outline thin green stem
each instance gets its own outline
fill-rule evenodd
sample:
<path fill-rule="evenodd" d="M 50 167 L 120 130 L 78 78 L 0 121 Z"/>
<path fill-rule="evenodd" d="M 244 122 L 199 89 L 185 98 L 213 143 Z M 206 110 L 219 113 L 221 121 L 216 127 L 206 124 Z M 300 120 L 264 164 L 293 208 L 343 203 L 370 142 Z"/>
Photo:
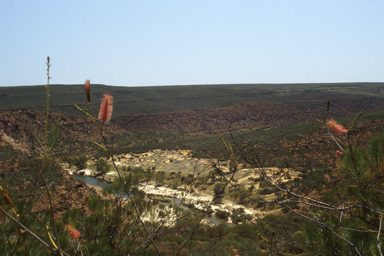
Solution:
<path fill-rule="evenodd" d="M 46 118 L 45 135 L 44 150 L 43 169 L 44 169 L 45 158 L 46 158 L 48 150 L 48 146 L 49 132 L 48 127 L 49 109 L 49 100 L 50 96 L 49 91 L 49 82 L 50 78 L 49 74 L 50 68 L 50 59 L 51 58 L 47 57 L 47 63 L 46 61 L 47 67 L 47 87 L 46 85 L 47 91 L 47 99 L 46 114 Z"/>
<path fill-rule="evenodd" d="M 51 215 L 52 219 L 54 234 L 55 234 L 55 238 L 58 249 L 58 255 L 61 255 L 60 245 L 58 239 L 58 235 L 56 226 L 55 221 L 54 215 L 53 206 L 52 202 L 51 197 L 48 186 L 42 174 L 42 171 L 39 166 L 37 161 L 35 161 L 35 163 L 38 168 L 39 173 L 44 183 L 45 189 L 46 187 L 47 194 L 49 201 Z"/>

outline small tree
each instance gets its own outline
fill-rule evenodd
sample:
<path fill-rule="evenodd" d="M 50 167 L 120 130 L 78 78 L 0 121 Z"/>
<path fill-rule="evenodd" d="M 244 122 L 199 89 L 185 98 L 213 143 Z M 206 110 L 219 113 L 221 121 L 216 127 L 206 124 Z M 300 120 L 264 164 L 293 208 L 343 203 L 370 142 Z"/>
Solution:
<path fill-rule="evenodd" d="M 216 183 L 214 189 L 214 191 L 215 197 L 219 197 L 224 193 L 225 185 L 224 183 Z"/>
<path fill-rule="evenodd" d="M 215 215 L 220 218 L 226 220 L 228 220 L 229 214 L 229 212 L 221 210 L 217 210 L 219 211 L 216 211 Z"/>
<path fill-rule="evenodd" d="M 68 163 L 69 167 L 71 167 L 74 163 L 74 159 L 70 158 L 72 157 L 66 156 L 62 156 L 61 159 L 62 162 L 67 163 Z"/>
<path fill-rule="evenodd" d="M 87 163 L 88 157 L 82 154 L 78 158 L 74 160 L 74 164 L 77 168 L 77 169 L 81 170 L 86 168 L 87 166 L 86 161 Z"/>
<path fill-rule="evenodd" d="M 100 173 L 97 175 L 102 175 L 107 173 L 108 172 L 110 167 L 107 162 L 103 159 L 98 159 L 100 160 L 97 160 L 95 165 L 96 167 L 97 172 Z"/>

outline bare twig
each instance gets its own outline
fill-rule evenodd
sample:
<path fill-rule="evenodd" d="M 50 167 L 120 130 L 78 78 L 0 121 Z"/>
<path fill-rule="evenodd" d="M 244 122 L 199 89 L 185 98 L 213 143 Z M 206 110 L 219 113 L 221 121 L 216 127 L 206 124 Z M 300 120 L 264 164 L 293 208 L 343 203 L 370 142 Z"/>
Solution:
<path fill-rule="evenodd" d="M 193 180 L 190 186 L 188 193 L 185 194 L 181 200 L 180 198 L 180 202 L 175 210 L 169 215 L 167 219 L 163 221 L 159 227 L 152 233 L 151 237 L 155 240 L 166 230 L 176 222 L 181 220 L 189 215 L 195 211 L 190 211 L 185 215 L 178 218 L 168 225 L 169 226 L 165 228 L 160 232 L 158 233 L 159 230 L 171 219 L 173 215 L 177 213 L 178 210 L 181 206 L 185 199 L 186 199 L 187 195 L 191 193 L 192 185 L 194 184 L 194 180 Z M 145 245 L 146 245 L 145 249 L 146 248 L 150 245 L 148 244 L 147 244 L 149 240 L 148 238 L 146 241 L 132 251 L 132 253 L 139 249 Z M 204 170 L 205 168 L 203 170 L 199 171 L 197 175 L 199 176 Z M 194 166 L 194 171 L 196 171 L 197 166 Z"/>
<path fill-rule="evenodd" d="M 31 211 L 32 211 L 44 196 L 46 194 L 47 190 L 44 191 L 44 192 L 40 197 L 35 204 L 31 209 Z M 48 187 L 48 191 L 49 189 L 52 185 L 54 182 L 53 180 L 49 186 Z"/>
<path fill-rule="evenodd" d="M 381 256 L 383 255 L 381 249 L 380 242 L 380 238 L 382 226 L 382 222 L 384 213 L 382 215 L 381 213 L 380 223 L 378 232 L 377 241 L 377 245 Z"/>
<path fill-rule="evenodd" d="M 105 144 L 112 161 L 114 167 L 118 174 L 120 181 L 121 181 L 130 200 L 137 216 L 137 218 L 143 227 L 145 232 L 147 236 L 151 241 L 152 245 L 153 244 L 156 251 L 159 256 L 160 254 L 160 253 L 157 247 L 147 229 L 143 221 L 140 216 L 140 214 L 135 203 L 131 194 L 126 184 L 123 179 L 119 170 L 116 165 L 113 154 L 111 152 L 107 143 L 106 138 L 101 131 L 101 135 L 104 141 L 104 145 Z"/>
<path fill-rule="evenodd" d="M 175 256 L 178 256 L 183 248 L 184 248 L 188 241 L 192 238 L 198 227 L 200 223 L 206 215 L 208 211 L 211 207 L 215 200 L 218 196 L 215 195 L 212 199 L 206 210 L 202 216 L 197 223 L 194 229 L 191 233 L 189 237 L 187 238 L 179 249 Z M 233 180 L 235 171 L 230 179 L 226 179 L 226 182 L 225 186 L 221 188 L 222 193 L 226 188 L 229 183 Z M 235 164 L 235 168 L 236 170 L 236 166 Z"/>

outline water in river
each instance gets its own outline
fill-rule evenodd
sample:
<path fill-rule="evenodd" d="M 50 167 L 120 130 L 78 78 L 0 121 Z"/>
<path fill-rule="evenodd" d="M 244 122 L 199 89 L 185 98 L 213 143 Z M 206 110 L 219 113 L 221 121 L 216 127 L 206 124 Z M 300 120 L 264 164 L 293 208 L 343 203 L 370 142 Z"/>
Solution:
<path fill-rule="evenodd" d="M 106 188 L 110 185 L 97 179 L 93 177 L 78 175 L 74 174 L 74 176 L 76 179 L 81 181 L 85 183 L 90 185 L 102 187 L 100 188 L 104 189 Z"/>

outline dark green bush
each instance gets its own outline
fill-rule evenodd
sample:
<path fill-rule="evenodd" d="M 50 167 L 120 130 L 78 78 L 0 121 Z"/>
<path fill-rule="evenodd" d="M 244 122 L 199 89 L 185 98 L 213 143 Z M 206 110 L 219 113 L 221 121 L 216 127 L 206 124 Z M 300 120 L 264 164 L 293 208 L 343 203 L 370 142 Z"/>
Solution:
<path fill-rule="evenodd" d="M 86 169 L 87 165 L 86 163 L 88 159 L 88 157 L 82 154 L 78 158 L 74 160 L 74 164 L 78 170 Z"/>
<path fill-rule="evenodd" d="M 219 210 L 215 212 L 215 215 L 220 218 L 226 220 L 228 220 L 229 214 L 229 212 L 220 210 Z"/>
<path fill-rule="evenodd" d="M 109 164 L 103 159 L 98 159 L 96 162 L 96 171 L 99 172 L 99 175 L 102 175 L 108 172 L 110 168 Z"/>

